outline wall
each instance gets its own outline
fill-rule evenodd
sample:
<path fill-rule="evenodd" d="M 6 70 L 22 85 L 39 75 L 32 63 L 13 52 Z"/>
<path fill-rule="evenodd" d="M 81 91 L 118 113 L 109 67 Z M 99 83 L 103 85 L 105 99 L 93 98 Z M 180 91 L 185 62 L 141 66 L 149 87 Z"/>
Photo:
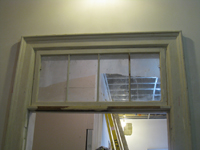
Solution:
<path fill-rule="evenodd" d="M 166 119 L 126 119 L 126 123 L 132 123 L 132 135 L 128 136 L 127 134 L 125 137 L 127 141 L 128 146 L 130 150 L 136 149 L 137 150 L 144 150 L 151 149 L 155 148 L 160 149 L 168 148 L 167 121 Z"/>
<path fill-rule="evenodd" d="M 108 129 L 106 121 L 105 115 L 103 115 L 102 128 L 102 133 L 101 142 L 101 146 L 103 146 L 109 148 L 111 145 L 110 137 L 109 136 Z"/>
<path fill-rule="evenodd" d="M 44 149 L 53 150 L 64 150 L 68 149 L 73 150 L 81 150 L 85 149 L 86 139 L 86 130 L 89 129 L 93 129 L 94 118 L 94 114 L 90 114 L 70 113 L 37 113 L 36 116 L 35 129 L 34 133 L 33 146 L 33 150 L 40 150 Z"/>
<path fill-rule="evenodd" d="M 0 146 L 3 139 L 11 98 L 13 83 L 13 78 L 15 74 L 17 57 L 18 55 L 20 36 L 60 34 L 94 33 L 118 32 L 158 31 L 182 30 L 183 34 L 183 44 L 184 48 L 186 72 L 188 85 L 189 101 L 190 112 L 191 118 L 192 134 L 194 150 L 200 149 L 200 144 L 197 139 L 200 139 L 200 129 L 199 131 L 200 121 L 199 117 L 200 115 L 200 103 L 199 99 L 200 95 L 200 58 L 199 60 L 200 52 L 199 48 L 200 46 L 200 29 L 199 31 L 200 23 L 200 1 L 196 0 L 175 0 L 171 1 L 157 0 L 77 0 L 42 0 L 38 1 L 16 0 L 0 0 L 0 73 Z"/>

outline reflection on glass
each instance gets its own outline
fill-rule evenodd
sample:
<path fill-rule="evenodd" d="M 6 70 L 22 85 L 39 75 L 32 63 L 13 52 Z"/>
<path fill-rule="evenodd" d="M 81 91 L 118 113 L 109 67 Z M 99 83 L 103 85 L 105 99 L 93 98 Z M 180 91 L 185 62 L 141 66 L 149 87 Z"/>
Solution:
<path fill-rule="evenodd" d="M 128 70 L 129 65 L 128 60 L 128 54 L 109 54 L 105 55 L 100 55 L 100 74 L 99 81 L 100 79 L 99 86 L 99 101 L 128 101 L 129 99 L 129 79 L 128 75 L 129 69 Z"/>
<path fill-rule="evenodd" d="M 39 88 L 38 101 L 61 101 L 65 101 L 66 97 L 67 78 L 68 57 L 69 56 L 42 56 L 41 59 L 41 64 L 40 77 Z"/>
<path fill-rule="evenodd" d="M 131 101 L 160 101 L 161 99 L 160 79 L 160 71 L 159 58 L 159 54 L 131 54 Z"/>
<path fill-rule="evenodd" d="M 92 101 L 96 101 L 96 90 L 97 76 L 98 60 L 98 56 L 96 55 L 71 55 L 70 58 L 69 80 L 69 88 L 67 101 L 78 101 L 85 102 Z"/>

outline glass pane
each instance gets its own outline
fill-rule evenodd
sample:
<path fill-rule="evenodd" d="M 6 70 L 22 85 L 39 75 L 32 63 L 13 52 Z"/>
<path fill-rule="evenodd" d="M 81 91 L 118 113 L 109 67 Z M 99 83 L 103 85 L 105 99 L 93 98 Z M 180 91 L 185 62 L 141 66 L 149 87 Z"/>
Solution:
<path fill-rule="evenodd" d="M 159 58 L 159 54 L 131 54 L 131 100 L 134 101 L 160 101 L 161 99 L 160 79 L 160 71 Z"/>
<path fill-rule="evenodd" d="M 108 55 L 101 55 L 100 58 L 100 75 L 99 94 L 99 101 L 129 101 L 129 78 L 128 76 L 129 72 L 128 54 L 110 54 Z"/>
<path fill-rule="evenodd" d="M 41 66 L 40 75 L 39 90 L 38 101 L 65 101 L 66 97 L 67 78 L 68 57 L 69 56 L 42 56 L 41 59 Z"/>
<path fill-rule="evenodd" d="M 96 101 L 96 91 L 97 76 L 98 60 L 98 56 L 96 55 L 71 55 L 70 60 L 69 82 L 68 101 L 84 101 L 82 102 L 89 101 Z"/>
<path fill-rule="evenodd" d="M 166 114 L 152 114 L 148 113 L 150 114 L 119 114 L 119 116 L 121 123 L 122 128 L 124 132 L 125 138 L 127 142 L 129 149 L 130 150 L 168 150 L 168 137 L 167 118 Z"/>

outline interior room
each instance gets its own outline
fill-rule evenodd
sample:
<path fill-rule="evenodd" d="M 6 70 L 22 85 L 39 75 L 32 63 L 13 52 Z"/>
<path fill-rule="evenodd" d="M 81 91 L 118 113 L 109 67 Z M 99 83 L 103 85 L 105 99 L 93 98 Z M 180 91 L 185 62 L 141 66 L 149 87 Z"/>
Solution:
<path fill-rule="evenodd" d="M 66 149 L 76 150 L 80 150 L 84 149 L 89 150 L 96 149 L 102 146 L 106 148 L 111 149 L 111 141 L 109 137 L 108 129 L 108 125 L 106 122 L 105 114 L 89 113 L 44 113 L 41 112 L 37 113 L 33 113 L 30 122 L 35 120 L 35 124 L 29 124 L 29 136 L 28 134 L 29 142 L 26 149 L 30 149 L 34 150 L 43 149 L 55 150 L 56 149 L 62 150 Z M 121 126 L 127 143 L 129 150 L 133 149 L 142 150 L 150 150 L 154 149 L 159 150 L 168 150 L 168 139 L 167 114 L 150 114 L 132 114 L 118 114 L 121 122 L 122 123 L 117 125 Z M 92 131 L 91 137 L 91 141 L 88 141 L 89 136 L 87 133 L 88 129 Z M 131 125 L 131 129 L 128 129 L 127 123 Z M 34 126 L 32 130 L 30 126 Z"/>
<path fill-rule="evenodd" d="M 199 60 L 200 53 L 199 49 L 200 45 L 199 38 L 200 40 L 200 16 L 200 1 L 196 0 L 181 0 L 165 1 L 151 0 L 147 1 L 143 0 L 50 0 L 31 1 L 19 0 L 0 0 L 0 18 L 1 22 L 0 27 L 0 104 L 0 150 L 3 150 L 8 123 L 15 76 L 16 76 L 17 64 L 19 53 L 21 37 L 26 36 L 76 34 L 117 33 L 165 31 L 182 31 L 183 50 L 187 84 L 188 102 L 191 129 L 192 145 L 192 149 L 196 150 L 200 149 L 200 144 L 197 140 L 200 139 L 200 132 L 199 128 L 200 124 L 200 109 L 199 111 L 200 104 L 199 100 L 200 94 L 200 58 Z M 78 76 L 77 69 L 71 70 L 71 75 L 68 79 L 66 76 L 52 80 L 47 68 L 48 79 L 43 73 L 41 79 L 44 75 L 45 80 L 41 80 L 40 84 L 39 101 L 43 101 L 48 100 L 52 101 L 56 99 L 61 102 L 66 98 L 65 91 L 61 90 L 69 87 L 68 96 L 70 100 L 74 101 L 80 97 L 85 101 L 96 101 L 97 96 L 96 89 L 97 77 L 94 72 L 90 74 L 85 75 L 83 80 Z M 113 72 L 109 69 L 102 68 L 100 78 L 99 90 L 101 91 L 99 97 L 100 101 L 127 101 L 127 93 L 116 93 L 113 91 L 112 78 L 118 77 L 123 78 L 123 82 L 126 82 L 127 73 L 128 67 L 121 66 L 122 69 L 117 72 Z M 32 125 L 36 120 L 36 124 L 37 129 L 34 136 L 38 136 L 42 129 L 44 134 L 35 139 L 36 143 L 32 144 L 34 150 L 38 145 L 43 146 L 38 140 L 45 140 L 48 135 L 48 131 L 43 130 L 44 125 L 50 129 L 54 128 L 56 132 L 55 133 L 63 136 L 62 140 L 66 140 L 67 136 L 60 132 L 60 129 L 65 127 L 66 120 L 74 120 L 63 114 L 50 114 L 55 116 L 49 120 L 49 114 L 41 113 L 33 119 Z M 149 83 L 153 82 L 155 86 L 146 88 L 153 89 L 151 94 L 145 97 L 139 92 L 132 97 L 132 101 L 160 101 L 159 73 L 151 69 L 137 74 L 133 71 L 131 72 L 133 77 L 152 77 L 152 81 L 148 80 Z M 136 124 L 141 127 L 143 123 L 150 126 L 154 119 L 148 119 L 154 116 L 146 114 L 147 119 L 136 119 L 134 120 L 126 119 L 127 123 L 132 123 L 132 136 L 135 131 L 140 131 Z M 165 142 L 158 142 L 163 145 L 144 147 L 140 150 L 150 150 L 159 149 L 166 150 L 168 144 L 167 142 L 168 136 L 165 131 L 164 136 Z M 79 64 L 84 66 L 80 59 L 79 56 L 74 56 L 70 59 L 73 65 Z M 167 129 L 167 118 L 155 119 L 155 121 L 161 120 L 158 124 L 164 128 Z M 115 61 L 111 56 L 102 56 L 102 66 L 111 62 L 106 62 L 107 58 Z M 88 126 L 85 129 L 94 129 L 94 123 L 88 121 L 82 126 Z M 80 121 L 85 117 L 94 119 L 91 114 L 82 117 L 78 114 L 76 121 Z M 62 66 L 68 65 L 68 57 L 62 56 Z M 102 120 L 102 124 L 101 131 L 106 130 L 103 114 L 102 117 L 97 119 Z M 102 143 L 98 143 L 95 148 L 102 145 L 109 146 L 109 142 L 101 140 Z M 86 137 L 86 130 L 83 136 L 76 138 L 82 139 L 85 147 Z M 86 55 L 85 60 L 92 61 L 96 59 L 96 56 L 88 58 Z M 157 64 L 156 67 L 159 71 L 159 65 L 155 56 L 151 56 Z M 55 65 L 54 67 L 64 74 L 68 74 L 66 72 Z M 48 94 L 44 94 L 46 87 L 53 91 Z M 87 91 L 81 91 L 80 86 L 87 86 Z M 120 56 L 126 64 L 127 56 Z M 93 63 L 89 63 L 91 68 L 98 64 Z M 110 92 L 105 93 L 105 88 L 109 88 Z M 55 128 L 53 122 L 59 122 Z M 130 136 L 125 136 L 128 143 Z M 49 144 L 52 141 L 56 139 L 48 139 Z M 42 60 L 48 62 L 49 57 Z M 134 137 L 134 142 L 137 142 L 138 138 Z M 117 69 L 121 62 L 118 64 L 115 62 Z M 132 81 L 142 81 L 136 78 Z M 123 123 L 123 113 L 120 119 Z M 61 143 L 56 146 L 66 146 Z M 153 131 L 155 136 L 160 137 Z M 155 130 L 162 130 L 160 127 Z M 53 146 L 48 148 L 56 149 Z M 79 63 L 73 61 L 80 60 Z M 70 130 L 70 135 L 74 132 Z M 124 97 L 116 96 L 118 94 Z M 73 126 L 78 124 L 74 122 Z M 132 56 L 133 59 L 138 57 Z M 135 69 L 138 69 L 136 64 Z M 126 85 L 123 90 L 126 90 Z M 144 123 L 145 120 L 149 123 Z M 48 80 L 52 81 L 50 84 Z M 138 134 L 145 134 L 141 132 Z M 76 146 L 82 146 L 77 144 Z"/>

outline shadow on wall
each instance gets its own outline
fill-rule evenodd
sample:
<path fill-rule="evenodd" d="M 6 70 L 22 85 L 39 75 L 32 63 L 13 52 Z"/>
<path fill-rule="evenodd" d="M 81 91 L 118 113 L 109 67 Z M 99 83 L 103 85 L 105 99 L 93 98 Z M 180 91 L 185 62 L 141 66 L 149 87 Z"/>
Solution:
<path fill-rule="evenodd" d="M 5 140 L 5 136 L 6 134 L 8 121 L 10 106 L 12 97 L 12 93 L 14 82 L 15 75 L 16 71 L 17 63 L 19 52 L 20 46 L 20 42 L 19 42 L 15 44 L 11 47 L 10 53 L 9 60 L 7 68 L 5 83 L 3 87 L 4 87 L 4 92 L 3 90 L 1 105 L 0 103 L 1 109 L 0 107 L 2 113 L 6 113 L 4 114 L 5 118 L 5 121 L 3 126 L 3 130 L 2 145 L 0 148 L 3 149 L 4 144 Z M 11 84 L 8 84 L 9 83 Z M 2 108 L 3 107 L 5 108 Z"/>
<path fill-rule="evenodd" d="M 196 144 L 194 143 L 198 143 L 197 138 L 196 132 L 198 128 L 197 123 L 200 127 L 200 122 L 197 122 L 197 119 L 195 119 L 195 115 L 196 117 L 200 115 L 200 111 L 196 111 L 199 109 L 197 103 L 198 98 L 199 100 L 200 95 L 199 91 L 200 91 L 199 75 L 198 72 L 197 63 L 195 58 L 196 54 L 195 53 L 194 42 L 189 38 L 183 36 L 183 50 L 185 62 L 186 75 L 188 90 L 188 97 L 189 101 L 190 115 L 192 126 L 192 139 L 193 149 L 197 149 Z"/>

